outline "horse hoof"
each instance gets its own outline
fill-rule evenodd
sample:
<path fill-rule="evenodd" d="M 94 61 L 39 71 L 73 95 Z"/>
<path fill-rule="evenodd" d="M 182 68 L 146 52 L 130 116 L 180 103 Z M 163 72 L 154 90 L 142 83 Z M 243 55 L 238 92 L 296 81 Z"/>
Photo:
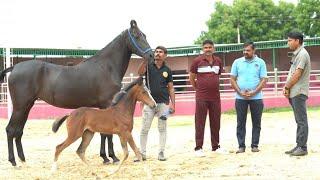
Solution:
<path fill-rule="evenodd" d="M 10 162 L 12 166 L 16 166 L 17 165 L 15 161 L 10 161 Z"/>

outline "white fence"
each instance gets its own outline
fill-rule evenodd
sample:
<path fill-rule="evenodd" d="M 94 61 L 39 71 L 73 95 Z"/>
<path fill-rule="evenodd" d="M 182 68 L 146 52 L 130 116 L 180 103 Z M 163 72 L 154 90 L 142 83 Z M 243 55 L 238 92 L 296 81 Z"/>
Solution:
<path fill-rule="evenodd" d="M 276 68 L 274 71 L 268 71 L 268 82 L 266 86 L 263 90 L 264 96 L 266 98 L 282 96 L 282 89 L 285 83 L 287 77 L 288 71 L 279 71 L 278 72 Z M 194 101 L 195 92 L 189 82 L 189 74 L 179 74 L 177 75 L 173 75 L 175 92 L 176 94 L 176 101 Z M 234 91 L 231 87 L 230 80 L 230 73 L 223 73 L 220 78 L 220 90 L 222 99 L 234 99 Z M 320 70 L 312 70 L 310 77 L 310 89 L 311 93 L 320 93 Z M 7 102 L 7 83 L 2 83 L 0 91 L 0 100 L 3 104 Z M 138 77 L 129 76 L 123 78 L 123 84 L 129 83 Z"/>

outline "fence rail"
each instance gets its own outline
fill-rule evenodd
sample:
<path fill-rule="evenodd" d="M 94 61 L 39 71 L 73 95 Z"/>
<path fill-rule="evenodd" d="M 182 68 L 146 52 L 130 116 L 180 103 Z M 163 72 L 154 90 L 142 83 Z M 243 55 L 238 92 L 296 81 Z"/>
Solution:
<path fill-rule="evenodd" d="M 285 84 L 288 72 L 289 71 L 279 71 L 275 68 L 274 71 L 268 71 L 268 81 L 266 86 L 263 90 L 264 96 L 266 98 L 271 98 L 279 96 L 282 96 L 282 89 Z M 190 84 L 189 79 L 189 74 L 177 74 L 173 75 L 173 79 L 176 96 L 176 101 L 194 101 L 195 92 Z M 230 73 L 223 73 L 220 78 L 220 85 L 221 99 L 234 99 L 234 91 L 231 86 L 230 81 Z M 312 93 L 320 93 L 320 70 L 312 70 L 310 76 L 310 88 L 309 88 Z M 7 83 L 1 83 L 0 96 L 0 103 L 7 103 Z M 133 81 L 137 77 L 133 76 L 127 76 L 123 78 L 123 85 L 127 84 Z"/>

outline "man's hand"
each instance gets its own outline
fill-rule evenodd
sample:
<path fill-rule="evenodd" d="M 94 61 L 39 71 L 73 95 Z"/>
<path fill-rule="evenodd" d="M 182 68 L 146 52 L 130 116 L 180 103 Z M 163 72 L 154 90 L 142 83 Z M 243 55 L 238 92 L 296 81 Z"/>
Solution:
<path fill-rule="evenodd" d="M 290 94 L 290 89 L 285 86 L 283 89 L 283 95 L 287 98 L 289 98 Z"/>
<path fill-rule="evenodd" d="M 170 114 L 174 114 L 175 112 L 175 108 L 171 103 L 169 106 L 169 110 Z"/>

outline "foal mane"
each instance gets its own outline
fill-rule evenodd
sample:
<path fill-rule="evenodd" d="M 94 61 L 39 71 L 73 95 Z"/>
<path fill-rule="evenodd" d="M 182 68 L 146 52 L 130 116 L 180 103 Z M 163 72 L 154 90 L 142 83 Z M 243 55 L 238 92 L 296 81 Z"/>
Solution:
<path fill-rule="evenodd" d="M 114 95 L 111 105 L 111 107 L 117 105 L 119 102 L 128 92 L 134 85 L 142 83 L 142 77 L 140 76 L 139 78 L 129 84 L 117 93 Z"/>

